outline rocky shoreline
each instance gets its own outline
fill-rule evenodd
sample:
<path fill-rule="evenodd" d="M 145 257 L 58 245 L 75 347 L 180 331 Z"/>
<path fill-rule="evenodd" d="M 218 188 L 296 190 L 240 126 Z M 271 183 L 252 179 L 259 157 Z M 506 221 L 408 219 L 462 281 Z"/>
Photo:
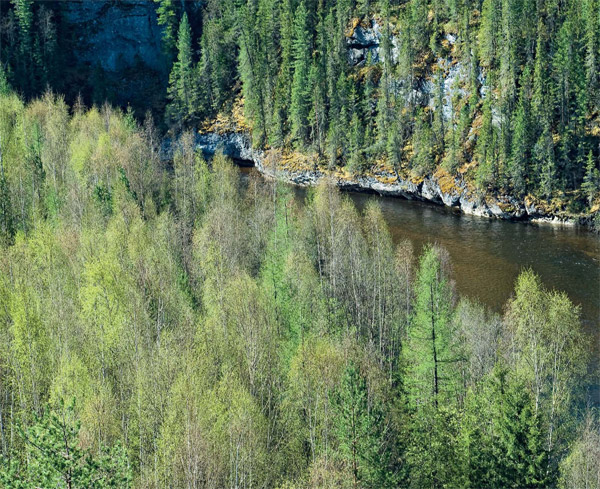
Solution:
<path fill-rule="evenodd" d="M 319 170 L 295 170 L 269 165 L 263 151 L 253 149 L 247 136 L 238 132 L 230 132 L 220 133 L 213 132 L 197 135 L 196 147 L 209 156 L 219 151 L 233 159 L 251 162 L 261 174 L 269 178 L 275 178 L 296 185 L 305 187 L 317 185 L 322 179 L 327 178 L 342 190 L 375 193 L 381 195 L 424 201 L 457 209 L 466 214 L 489 218 L 569 226 L 581 225 L 587 227 L 593 227 L 593 220 L 591 216 L 574 216 L 550 214 L 526 199 L 520 200 L 510 196 L 481 197 L 474 194 L 463 180 L 456 176 L 449 185 L 442 185 L 439 178 L 434 175 L 426 177 L 418 183 L 411 180 L 375 174 L 366 176 L 340 176 L 335 173 Z"/>

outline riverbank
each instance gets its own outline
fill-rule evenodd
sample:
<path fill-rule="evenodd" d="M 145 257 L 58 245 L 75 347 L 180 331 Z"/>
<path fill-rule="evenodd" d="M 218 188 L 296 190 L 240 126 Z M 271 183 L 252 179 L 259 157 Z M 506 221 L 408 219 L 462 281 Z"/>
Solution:
<path fill-rule="evenodd" d="M 521 200 L 509 195 L 482 195 L 460 177 L 453 177 L 442 171 L 423 178 L 402 177 L 385 169 L 375 170 L 367 175 L 353 175 L 341 169 L 331 170 L 320 167 L 311 162 L 306 156 L 300 155 L 296 158 L 284 158 L 279 152 L 252 149 L 248 136 L 239 132 L 210 132 L 197 135 L 196 146 L 206 154 L 211 155 L 221 151 L 226 155 L 246 163 L 250 162 L 260 173 L 269 178 L 275 178 L 296 185 L 305 187 L 317 185 L 322 179 L 327 179 L 340 188 L 349 191 L 375 193 L 381 195 L 429 202 L 459 210 L 466 214 L 489 218 L 566 226 L 574 226 L 578 225 L 594 229 L 594 215 L 575 215 L 562 211 L 557 212 L 550 209 L 545 204 L 530 197 Z"/>

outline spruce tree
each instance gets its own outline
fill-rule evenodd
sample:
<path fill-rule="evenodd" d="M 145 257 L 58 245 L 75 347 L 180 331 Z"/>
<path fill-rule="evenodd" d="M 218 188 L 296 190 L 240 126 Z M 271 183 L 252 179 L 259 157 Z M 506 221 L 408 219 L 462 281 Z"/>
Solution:
<path fill-rule="evenodd" d="M 590 97 L 591 106 L 600 106 L 600 37 L 598 33 L 600 30 L 600 4 L 598 0 L 584 0 L 584 7 L 585 35 L 585 54 L 586 82 Z"/>
<path fill-rule="evenodd" d="M 521 196 L 527 191 L 527 177 L 529 170 L 529 159 L 531 143 L 531 130 L 529 94 L 530 90 L 529 83 L 530 73 L 528 68 L 526 68 L 521 78 L 521 86 L 517 108 L 513 115 L 512 126 L 512 131 L 513 135 L 512 140 L 511 157 L 509 163 L 509 176 L 512 187 L 517 196 Z"/>
<path fill-rule="evenodd" d="M 539 178 L 539 194 L 543 197 L 549 200 L 556 188 L 556 164 L 554 150 L 554 144 L 550 127 L 550 122 L 546 119 L 542 124 L 542 131 L 534 147 L 534 155 L 537 166 Z"/>
<path fill-rule="evenodd" d="M 168 97 L 170 101 L 167 107 L 167 118 L 172 123 L 180 126 L 190 121 L 194 114 L 196 109 L 196 83 L 195 70 L 193 62 L 191 31 L 187 15 L 188 14 L 184 14 L 181 21 L 178 32 L 177 45 L 177 60 L 174 64 L 170 75 L 168 93 Z"/>
<path fill-rule="evenodd" d="M 519 489 L 523 487 L 532 488 L 541 488 L 551 487 L 553 475 L 548 466 L 549 455 L 545 449 L 544 433 L 540 416 L 536 414 L 532 397 L 523 384 L 516 381 L 512 381 L 500 387 L 499 397 L 496 401 L 499 405 L 499 412 L 494 418 L 494 425 L 497 438 L 495 442 L 496 454 L 496 478 L 499 483 L 499 487 Z"/>
<path fill-rule="evenodd" d="M 412 158 L 411 166 L 417 174 L 424 175 L 434 170 L 433 137 L 431 128 L 427 114 L 421 108 L 416 112 L 415 119 L 415 126 L 412 140 L 414 151 L 413 160 Z"/>
<path fill-rule="evenodd" d="M 310 35 L 308 29 L 308 12 L 303 1 L 295 11 L 294 28 L 294 40 L 292 45 L 294 70 L 291 90 L 290 119 L 291 135 L 293 139 L 302 145 L 307 141 L 308 131 L 308 117 L 310 109 L 309 74 L 311 63 L 310 40 Z"/>
<path fill-rule="evenodd" d="M 5 174 L 1 159 L 1 153 L 0 156 L 0 244 L 7 245 L 11 244 L 15 233 L 15 226 L 13 212 L 13 208 L 11 202 L 9 187 Z"/>
<path fill-rule="evenodd" d="M 483 65 L 492 69 L 496 68 L 499 54 L 499 50 L 498 43 L 501 38 L 501 14 L 502 16 L 501 0 L 484 0 L 482 5 L 481 16 L 481 25 L 479 33 L 479 43 L 481 47 L 481 61 Z"/>
<path fill-rule="evenodd" d="M 34 425 L 28 428 L 19 430 L 24 442 L 26 453 L 19 462 L 20 457 L 0 459 L 0 481 L 4 486 L 22 489 L 34 489 L 40 487 L 59 487 L 69 489 L 104 489 L 108 488 L 125 489 L 131 487 L 132 475 L 129 467 L 125 450 L 118 444 L 111 448 L 102 447 L 98 454 L 81 448 L 80 431 L 80 423 L 75 416 L 74 403 L 67 405 L 60 401 L 57 409 L 45 408 L 41 416 L 34 416 Z"/>
<path fill-rule="evenodd" d="M 166 52 L 171 56 L 173 55 L 176 48 L 177 40 L 176 36 L 177 20 L 177 11 L 174 0 L 154 0 L 158 5 L 156 12 L 158 24 L 163 27 L 163 45 Z"/>
<path fill-rule="evenodd" d="M 16 76 L 20 83 L 24 86 L 26 91 L 30 91 L 34 89 L 33 50 L 33 4 L 32 0 L 12 0 L 15 7 L 15 13 L 17 18 L 19 31 L 19 52 L 16 65 Z"/>
<path fill-rule="evenodd" d="M 591 150 L 588 155 L 586 167 L 586 171 L 583 184 L 582 184 L 581 188 L 589 205 L 591 206 L 600 191 L 600 171 L 597 167 Z"/>
<path fill-rule="evenodd" d="M 350 124 L 349 151 L 349 163 L 348 167 L 350 172 L 357 174 L 361 172 L 363 163 L 362 148 L 362 142 L 364 133 L 364 129 L 359 119 L 357 112 L 355 111 L 352 116 Z"/>
<path fill-rule="evenodd" d="M 497 130 L 494 124 L 492 95 L 488 94 L 487 98 L 484 101 L 482 118 L 483 118 L 482 124 L 475 151 L 478 163 L 477 174 L 477 183 L 482 189 L 495 184 L 498 173 L 498 141 Z"/>
<path fill-rule="evenodd" d="M 366 381 L 355 364 L 351 363 L 346 369 L 339 388 L 333 398 L 336 417 L 336 436 L 339 444 L 338 455 L 350 471 L 352 479 L 352 488 L 378 488 L 393 487 L 393 477 L 388 468 L 390 453 L 385 438 L 385 422 L 382 407 L 375 399 L 370 402 Z"/>
<path fill-rule="evenodd" d="M 239 13 L 240 17 L 239 56 L 238 70 L 242 81 L 244 100 L 244 106 L 246 117 L 252 126 L 253 132 L 253 141 L 258 147 L 264 143 L 267 131 L 266 127 L 265 98 L 265 83 L 267 78 L 266 59 L 266 51 L 263 50 L 264 42 L 259 36 L 260 29 L 257 20 L 259 16 L 257 11 L 250 4 L 241 8 Z"/>

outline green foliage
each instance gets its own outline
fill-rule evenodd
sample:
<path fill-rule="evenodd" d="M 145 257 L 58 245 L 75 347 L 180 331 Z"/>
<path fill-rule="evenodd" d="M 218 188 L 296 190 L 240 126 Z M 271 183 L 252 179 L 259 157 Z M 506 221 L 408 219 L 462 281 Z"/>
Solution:
<path fill-rule="evenodd" d="M 597 480 L 597 420 L 579 415 L 588 378 L 589 344 L 580 324 L 579 311 L 563 293 L 547 290 L 530 270 L 521 273 L 503 319 L 464 299 L 455 307 L 449 256 L 437 246 L 426 245 L 415 273 L 411 243 L 395 244 L 377 202 L 360 210 L 337 189 L 324 182 L 302 199 L 280 182 L 244 177 L 222 153 L 206 162 L 196 150 L 194 132 L 184 132 L 173 144 L 173 165 L 160 164 L 157 136 L 150 119 L 139 127 L 131 114 L 108 107 L 70 110 L 61 98 L 49 94 L 26 105 L 8 91 L 0 95 L 0 129 L 4 183 L 0 201 L 5 234 L 0 249 L 0 482 L 4 487 L 103 487 L 350 487 L 355 488 L 416 487 L 576 487 Z M 322 86 L 323 92 L 335 89 L 339 112 L 351 114 L 353 130 L 345 135 L 341 124 L 325 143 L 335 144 L 336 158 L 364 156 L 357 141 L 374 140 L 373 133 L 361 135 L 367 104 L 360 104 L 354 79 L 341 71 L 333 87 Z M 423 110 L 419 129 L 435 139 Z M 320 56 L 312 56 L 313 73 L 319 73 Z M 305 4 L 307 19 L 315 14 L 314 3 Z M 340 19 L 350 12 L 347 4 L 340 4 Z M 66 406 L 60 400 L 74 398 L 78 403 Z"/>
<path fill-rule="evenodd" d="M 177 27 L 177 16 L 176 7 L 173 0 L 154 0 L 158 5 L 156 11 L 158 24 L 163 27 L 163 41 L 165 49 L 168 53 L 172 53 L 176 47 L 177 41 L 177 37 L 176 33 Z"/>
<path fill-rule="evenodd" d="M 552 475 L 548 471 L 548 453 L 545 448 L 545 442 L 540 417 L 536 414 L 533 400 L 523 385 L 516 383 L 506 388 L 502 398 L 502 406 L 497 422 L 497 427 L 500 462 L 499 472 L 500 486 L 505 487 L 525 487 L 539 488 L 548 487 L 552 479 Z"/>
<path fill-rule="evenodd" d="M 308 29 L 308 14 L 304 2 L 301 2 L 294 15 L 294 39 L 292 45 L 294 71 L 291 88 L 290 119 L 291 134 L 292 138 L 302 143 L 306 140 L 307 120 L 309 114 L 310 100 L 310 87 L 308 83 L 308 78 L 311 58 L 310 51 L 310 41 Z"/>
<path fill-rule="evenodd" d="M 194 116 L 196 109 L 197 92 L 195 66 L 193 62 L 191 32 L 187 14 L 184 14 L 180 23 L 177 38 L 177 61 L 174 63 L 169 80 L 169 88 L 168 93 L 170 103 L 167 108 L 167 117 L 171 124 L 175 124 L 180 127 Z"/>
<path fill-rule="evenodd" d="M 369 406 L 367 386 L 364 378 L 355 365 L 350 364 L 346 369 L 342 378 L 340 387 L 334 398 L 334 403 L 337 428 L 336 433 L 339 443 L 338 457 L 342 460 L 352 478 L 352 487 L 376 488 L 391 487 L 393 483 L 388 472 L 389 454 L 385 445 L 385 422 L 382 408 L 375 399 Z"/>
<path fill-rule="evenodd" d="M 168 0 L 153 1 L 170 75 L 167 90 L 150 109 L 165 112 L 168 127 L 177 130 L 212 122 L 217 115 L 231 116 L 231 129 L 250 130 L 254 147 L 316 152 L 315 163 L 349 168 L 355 174 L 373 171 L 375 162 L 387 170 L 415 178 L 435 173 L 439 167 L 475 186 L 480 194 L 508 193 L 522 199 L 529 195 L 559 202 L 572 210 L 581 204 L 578 191 L 586 184 L 587 155 L 599 156 L 598 106 L 600 101 L 598 0 L 539 0 L 486 0 L 475 3 L 455 0 L 414 0 L 404 3 L 387 0 L 334 1 L 258 0 L 247 2 L 204 1 L 194 5 Z M 2 60 L 2 71 L 9 82 L 27 97 L 39 96 L 47 87 L 68 91 L 72 99 L 77 89 L 100 104 L 105 97 L 131 98 L 107 81 L 110 77 L 99 64 L 90 68 L 91 79 L 84 89 L 65 86 L 65 73 L 77 53 L 71 51 L 73 30 L 60 2 L 5 1 Z M 60 207 L 62 196 L 57 194 L 47 201 L 51 210 Z M 238 126 L 241 101 L 245 120 Z"/>
<path fill-rule="evenodd" d="M 452 307 L 452 292 L 447 274 L 442 262 L 443 256 L 440 250 L 430 246 L 425 248 L 420 259 L 415 286 L 415 302 L 413 307 L 414 313 L 408 332 L 408 345 L 405 353 L 408 365 L 407 386 L 412 402 L 416 405 L 431 404 L 438 408 L 440 403 L 446 403 L 455 398 L 458 378 L 455 369 L 456 362 L 459 360 L 451 323 Z"/>
<path fill-rule="evenodd" d="M 584 181 L 581 187 L 587 200 L 589 205 L 591 206 L 600 190 L 600 171 L 597 167 L 594 161 L 594 157 L 591 151 L 588 155 Z"/>
<path fill-rule="evenodd" d="M 74 403 L 66 405 L 61 401 L 55 411 L 46 406 L 41 416 L 36 416 L 32 425 L 25 430 L 20 430 L 27 452 L 20 457 L 15 454 L 14 458 L 3 458 L 0 467 L 0 480 L 8 487 L 26 489 L 40 487 L 81 488 L 112 488 L 125 489 L 131 487 L 131 474 L 127 460 L 126 451 L 118 444 L 94 454 L 88 450 L 82 449 L 80 445 L 80 423 L 75 419 Z"/>

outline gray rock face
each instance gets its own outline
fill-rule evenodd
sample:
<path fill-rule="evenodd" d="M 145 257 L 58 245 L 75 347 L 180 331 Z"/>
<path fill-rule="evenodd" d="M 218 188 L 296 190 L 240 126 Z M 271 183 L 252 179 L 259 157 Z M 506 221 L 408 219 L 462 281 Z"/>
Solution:
<path fill-rule="evenodd" d="M 258 166 L 259 162 L 262 158 L 262 153 L 252 149 L 249 139 L 240 133 L 232 132 L 223 134 L 211 133 L 197 135 L 196 140 L 196 148 L 200 150 L 205 154 L 211 156 L 220 151 L 225 155 L 237 160 L 242 160 L 250 162 Z"/>
<path fill-rule="evenodd" d="M 375 21 L 371 21 L 371 27 L 367 28 L 360 25 L 355 28 L 351 36 L 346 39 L 348 50 L 348 61 L 351 66 L 361 66 L 365 64 L 370 55 L 371 62 L 376 63 L 380 60 L 379 51 L 379 47 L 381 38 L 380 25 Z"/>
<path fill-rule="evenodd" d="M 436 85 L 440 81 L 434 79 L 426 81 L 423 85 L 423 91 L 427 99 L 427 105 L 434 110 L 436 109 L 436 98 L 438 90 L 441 88 L 442 92 L 442 114 L 446 122 L 451 119 L 453 110 L 452 101 L 455 95 L 463 97 L 467 95 L 463 87 L 469 74 L 461 62 L 453 62 L 452 58 L 439 58 L 437 61 L 437 67 L 443 72 L 441 82 L 444 86 L 436 87 Z"/>
<path fill-rule="evenodd" d="M 398 178 L 391 183 L 383 183 L 374 176 L 357 176 L 351 179 L 338 179 L 319 170 L 309 171 L 293 171 L 265 166 L 263 152 L 251 148 L 249 138 L 243 134 L 233 132 L 224 134 L 209 133 L 197 136 L 197 148 L 210 156 L 220 151 L 233 158 L 254 162 L 257 169 L 268 178 L 276 178 L 300 186 L 313 186 L 319 183 L 323 178 L 327 178 L 343 190 L 376 192 L 381 195 L 401 197 L 406 199 L 427 201 L 460 209 L 463 213 L 482 217 L 512 220 L 524 220 L 565 225 L 574 225 L 575 221 L 551 215 L 544 215 L 542 211 L 511 196 L 501 196 L 484 199 L 470 193 L 464 181 L 457 176 L 450 192 L 444 192 L 435 176 L 426 177 L 420 184 Z M 386 174 L 379 177 L 390 177 Z"/>
<path fill-rule="evenodd" d="M 166 64 L 161 48 L 162 30 L 157 22 L 156 5 L 153 1 L 135 0 L 123 0 L 116 2 L 108 0 L 81 0 L 61 2 L 61 16 L 70 26 L 75 38 L 74 51 L 78 61 L 92 65 L 98 64 L 107 72 L 119 72 L 140 62 L 157 71 L 166 70 Z"/>

